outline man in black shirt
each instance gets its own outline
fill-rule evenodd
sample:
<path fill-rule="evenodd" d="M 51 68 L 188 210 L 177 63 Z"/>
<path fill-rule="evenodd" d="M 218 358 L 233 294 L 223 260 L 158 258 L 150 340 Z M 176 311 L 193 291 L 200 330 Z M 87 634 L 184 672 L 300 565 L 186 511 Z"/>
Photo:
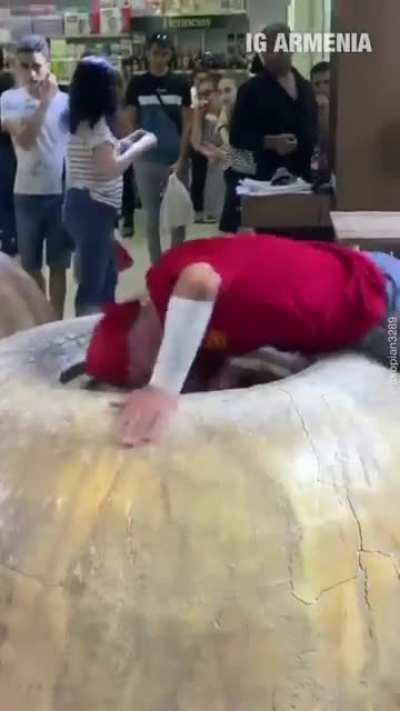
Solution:
<path fill-rule="evenodd" d="M 262 56 L 264 63 L 264 71 L 244 84 L 239 90 L 236 106 L 232 118 L 230 137 L 231 143 L 234 147 L 253 151 L 257 165 L 257 178 L 268 181 L 279 167 L 285 167 L 293 174 L 309 180 L 312 154 L 317 140 L 318 124 L 317 106 L 311 85 L 292 65 L 292 57 L 290 53 L 281 51 L 274 51 L 276 41 L 279 34 L 290 35 L 290 29 L 282 23 L 268 26 L 264 32 L 267 42 L 267 50 Z"/>
<path fill-rule="evenodd" d="M 149 40 L 147 47 L 148 72 L 141 76 L 134 77 L 128 86 L 126 102 L 130 112 L 132 131 L 141 128 L 156 134 L 158 141 L 157 147 L 147 153 L 145 159 L 135 162 L 135 173 L 138 190 L 147 221 L 147 233 L 151 262 L 156 262 L 161 255 L 159 218 L 160 214 L 161 195 L 166 185 L 171 169 L 182 179 L 185 173 L 189 148 L 191 99 L 189 85 L 184 79 L 170 72 L 169 67 L 173 54 L 173 46 L 167 35 L 159 33 Z M 185 237 L 185 228 L 179 228 L 172 233 L 172 241 L 174 245 L 183 241 Z"/>

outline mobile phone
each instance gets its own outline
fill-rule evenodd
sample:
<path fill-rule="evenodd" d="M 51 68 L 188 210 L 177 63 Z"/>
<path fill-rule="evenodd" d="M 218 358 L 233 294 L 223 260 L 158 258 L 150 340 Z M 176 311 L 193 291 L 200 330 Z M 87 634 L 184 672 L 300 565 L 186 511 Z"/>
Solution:
<path fill-rule="evenodd" d="M 138 129 L 126 137 L 125 140 L 127 140 L 131 142 L 131 143 L 135 143 L 145 136 L 147 132 L 146 131 L 142 129 Z"/>

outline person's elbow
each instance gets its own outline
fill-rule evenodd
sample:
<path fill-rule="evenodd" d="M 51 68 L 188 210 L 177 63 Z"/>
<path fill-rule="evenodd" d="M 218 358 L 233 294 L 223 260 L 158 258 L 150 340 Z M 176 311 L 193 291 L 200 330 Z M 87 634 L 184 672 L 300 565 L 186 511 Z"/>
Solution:
<path fill-rule="evenodd" d="M 201 301 L 212 301 L 216 299 L 221 285 L 221 276 L 207 263 L 196 263 L 187 267 L 182 271 L 175 289 L 175 294 L 183 298 L 191 299 Z"/>
<path fill-rule="evenodd" d="M 16 145 L 23 150 L 27 151 L 31 150 L 34 146 L 36 142 L 36 138 L 27 131 L 25 130 L 18 129 L 17 126 L 7 122 L 3 122 L 1 127 L 4 132 L 8 133 Z"/>

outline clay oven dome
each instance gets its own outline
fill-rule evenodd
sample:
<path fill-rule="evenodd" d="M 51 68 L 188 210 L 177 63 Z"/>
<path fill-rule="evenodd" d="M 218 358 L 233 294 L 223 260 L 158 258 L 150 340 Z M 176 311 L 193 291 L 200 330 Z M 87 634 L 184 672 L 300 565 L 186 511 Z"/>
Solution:
<path fill-rule="evenodd" d="M 109 395 L 63 388 L 57 379 L 83 346 L 94 320 L 85 319 L 74 322 L 48 325 L 3 340 L 0 345 L 0 695 L 2 711 L 364 711 L 395 711 L 399 706 L 400 612 L 400 436 L 399 387 L 388 372 L 360 357 L 345 355 L 319 364 L 287 380 L 243 391 L 187 396 L 163 444 L 131 451 L 119 448 L 111 435 L 112 414 Z"/>
<path fill-rule="evenodd" d="M 37 325 L 52 321 L 54 316 L 50 306 L 32 279 L 11 259 L 0 252 L 0 339 L 22 330 L 29 329 Z"/>

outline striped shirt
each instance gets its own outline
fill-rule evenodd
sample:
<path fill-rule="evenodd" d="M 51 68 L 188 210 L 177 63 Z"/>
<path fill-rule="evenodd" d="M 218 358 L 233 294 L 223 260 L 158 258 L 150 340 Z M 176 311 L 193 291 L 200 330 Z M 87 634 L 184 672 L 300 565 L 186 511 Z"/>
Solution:
<path fill-rule="evenodd" d="M 94 158 L 94 149 L 106 143 L 117 146 L 118 141 L 111 131 L 105 119 L 101 118 L 92 129 L 86 121 L 80 123 L 75 134 L 69 134 L 67 153 L 67 188 L 88 189 L 92 199 L 111 206 L 120 211 L 122 202 L 123 176 L 111 179 L 102 176 L 97 170 Z"/>

